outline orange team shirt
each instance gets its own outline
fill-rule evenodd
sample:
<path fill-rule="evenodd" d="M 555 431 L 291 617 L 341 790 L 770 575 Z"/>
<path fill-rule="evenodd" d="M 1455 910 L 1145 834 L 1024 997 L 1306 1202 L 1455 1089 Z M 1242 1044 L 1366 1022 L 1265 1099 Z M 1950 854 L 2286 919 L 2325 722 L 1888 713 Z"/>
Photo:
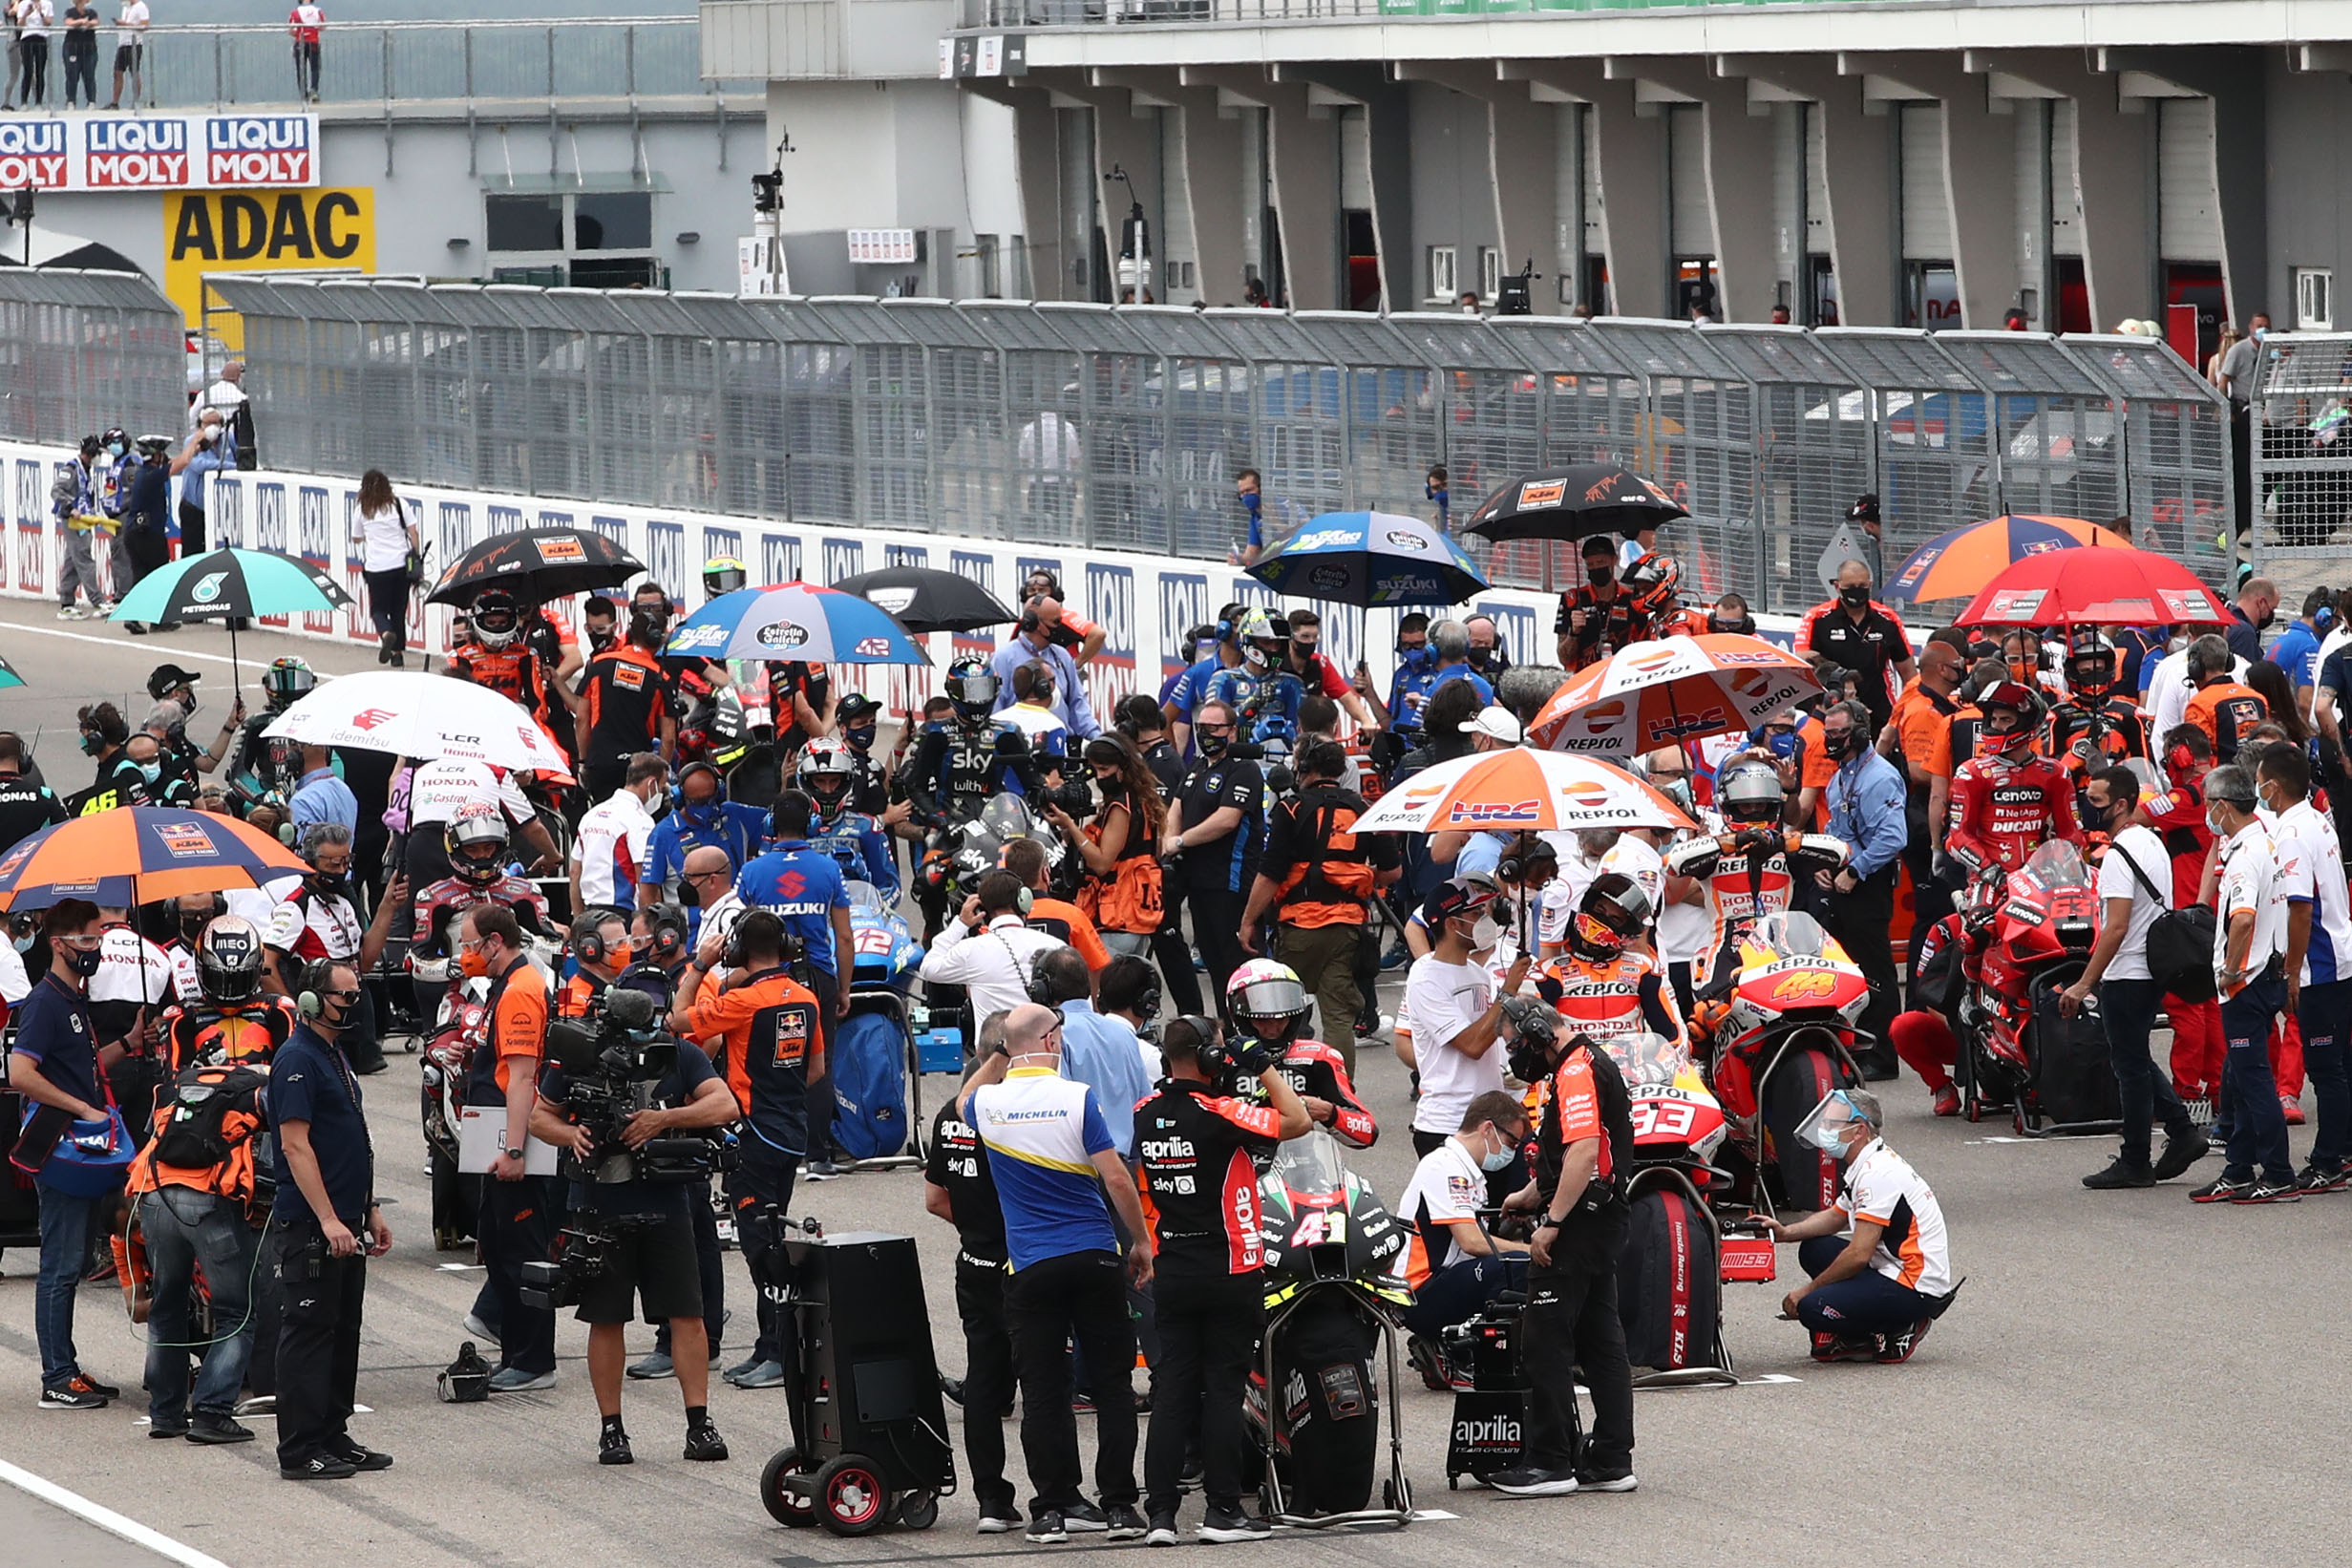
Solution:
<path fill-rule="evenodd" d="M 1800 748 L 1800 788 L 1818 790 L 1813 827 L 1816 831 L 1827 831 L 1830 814 L 1827 788 L 1836 777 L 1837 764 L 1825 753 L 1824 728 L 1818 716 L 1808 716 L 1797 730 Z"/>
<path fill-rule="evenodd" d="M 1950 777 L 1954 770 L 1951 754 L 1951 714 L 1942 710 L 1915 678 L 1897 698 L 1893 710 L 1898 748 L 1913 778 Z"/>
<path fill-rule="evenodd" d="M 710 1053 L 720 1064 L 740 1111 L 749 1114 L 753 1105 L 752 1079 L 752 1033 L 761 1015 L 776 1008 L 802 1006 L 813 1019 L 821 1006 L 816 995 L 779 968 L 722 993 L 707 975 L 689 1013 L 687 1035 L 697 1042 L 718 1038 L 721 1049 Z M 769 1067 L 805 1072 L 811 1041 L 805 1021 L 801 1029 L 777 1031 Z"/>
<path fill-rule="evenodd" d="M 1574 1051 L 1557 1067 L 1549 1082 L 1547 1113 L 1558 1117 L 1558 1146 L 1563 1152 L 1578 1142 L 1592 1138 L 1600 1141 L 1597 1180 L 1605 1184 L 1612 1176 L 1612 1149 L 1600 1114 L 1597 1088 L 1587 1051 Z"/>
<path fill-rule="evenodd" d="M 496 1044 L 495 1079 L 502 1095 L 509 1088 L 509 1064 L 519 1059 L 535 1063 L 541 1056 L 549 1016 L 549 1000 L 545 977 L 528 961 L 519 964 L 502 981 L 493 1003 L 490 1040 Z"/>
<path fill-rule="evenodd" d="M 2242 736 L 2270 717 L 2266 701 L 2254 689 L 2234 680 L 2206 685 L 2192 695 L 2184 713 L 2184 721 L 2196 725 L 2213 744 L 2215 759 L 2226 763 L 2235 760 Z M 2226 723 L 2229 733 L 2222 732 Z"/>
<path fill-rule="evenodd" d="M 1090 972 L 1098 972 L 1108 965 L 1111 955 L 1101 941 L 1094 922 L 1074 904 L 1059 899 L 1040 897 L 1034 899 L 1024 922 L 1028 928 L 1043 931 L 1074 947 L 1085 962 Z"/>

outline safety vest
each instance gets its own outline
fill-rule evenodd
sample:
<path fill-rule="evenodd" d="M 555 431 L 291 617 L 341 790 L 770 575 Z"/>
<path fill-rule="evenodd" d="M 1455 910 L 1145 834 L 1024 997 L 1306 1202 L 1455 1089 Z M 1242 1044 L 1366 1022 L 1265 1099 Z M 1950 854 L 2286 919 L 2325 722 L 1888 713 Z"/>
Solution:
<path fill-rule="evenodd" d="M 1311 927 L 1338 924 L 1363 924 L 1367 918 L 1366 902 L 1374 889 L 1374 877 L 1367 849 L 1353 829 L 1367 808 L 1360 795 L 1330 783 L 1303 787 L 1291 808 L 1302 846 L 1298 858 L 1280 888 L 1279 923 Z"/>

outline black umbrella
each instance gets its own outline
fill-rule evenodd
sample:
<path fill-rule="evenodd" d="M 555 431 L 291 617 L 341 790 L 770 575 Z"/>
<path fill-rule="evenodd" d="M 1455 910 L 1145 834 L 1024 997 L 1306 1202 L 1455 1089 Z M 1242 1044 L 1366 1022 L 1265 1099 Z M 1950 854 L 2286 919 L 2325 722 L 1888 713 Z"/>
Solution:
<path fill-rule="evenodd" d="M 592 528 L 541 527 L 499 534 L 468 549 L 450 565 L 429 596 L 428 603 L 467 606 L 481 590 L 496 585 L 513 590 L 520 599 L 542 603 L 599 588 L 617 587 L 646 571 L 646 566 L 610 539 Z"/>
<path fill-rule="evenodd" d="M 1518 478 L 1498 489 L 1480 505 L 1466 531 L 1494 540 L 1570 540 L 1605 533 L 1627 534 L 1690 514 L 1656 483 L 1616 464 L 1593 463 Z"/>
<path fill-rule="evenodd" d="M 856 575 L 830 584 L 836 589 L 866 600 L 895 617 L 908 632 L 920 635 L 939 631 L 971 631 L 1012 623 L 1019 617 L 976 582 L 950 571 L 901 564 Z"/>

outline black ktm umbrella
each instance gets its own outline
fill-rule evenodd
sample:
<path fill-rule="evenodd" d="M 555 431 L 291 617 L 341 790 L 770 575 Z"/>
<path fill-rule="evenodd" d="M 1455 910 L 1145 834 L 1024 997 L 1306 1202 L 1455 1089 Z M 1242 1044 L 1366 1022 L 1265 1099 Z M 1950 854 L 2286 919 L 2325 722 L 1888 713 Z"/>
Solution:
<path fill-rule="evenodd" d="M 1466 531 L 1494 540 L 1572 540 L 1605 533 L 1629 535 L 1639 529 L 1690 515 L 1659 485 L 1619 465 L 1595 462 L 1516 479 L 1494 492 L 1477 509 Z"/>
<path fill-rule="evenodd" d="M 856 575 L 831 584 L 835 589 L 868 601 L 895 617 L 907 631 L 918 635 L 939 631 L 971 631 L 1011 623 L 1019 617 L 979 583 L 950 571 L 901 564 Z"/>
<path fill-rule="evenodd" d="M 610 539 L 592 528 L 543 527 L 498 534 L 468 549 L 450 565 L 429 596 L 428 603 L 467 606 L 479 592 L 493 585 L 510 589 L 522 599 L 541 603 L 582 592 L 621 585 L 646 571 L 646 566 Z"/>

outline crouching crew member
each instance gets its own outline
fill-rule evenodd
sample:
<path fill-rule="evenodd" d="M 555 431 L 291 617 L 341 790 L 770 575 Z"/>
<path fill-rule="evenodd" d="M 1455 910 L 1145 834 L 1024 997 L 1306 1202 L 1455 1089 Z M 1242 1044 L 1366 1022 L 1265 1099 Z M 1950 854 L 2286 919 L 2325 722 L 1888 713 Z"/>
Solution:
<path fill-rule="evenodd" d="M 1474 1097 L 1463 1116 L 1461 1129 L 1423 1156 L 1399 1201 L 1397 1215 L 1410 1227 L 1405 1275 L 1415 1298 L 1402 1318 L 1411 1337 L 1411 1360 L 1434 1390 L 1449 1386 L 1442 1368 L 1442 1331 L 1473 1317 L 1504 1290 L 1525 1290 L 1528 1244 L 1491 1237 L 1478 1217 L 1488 1202 L 1488 1180 L 1510 1171 L 1517 1161 L 1528 1132 L 1528 1112 L 1505 1091 L 1487 1091 Z"/>

